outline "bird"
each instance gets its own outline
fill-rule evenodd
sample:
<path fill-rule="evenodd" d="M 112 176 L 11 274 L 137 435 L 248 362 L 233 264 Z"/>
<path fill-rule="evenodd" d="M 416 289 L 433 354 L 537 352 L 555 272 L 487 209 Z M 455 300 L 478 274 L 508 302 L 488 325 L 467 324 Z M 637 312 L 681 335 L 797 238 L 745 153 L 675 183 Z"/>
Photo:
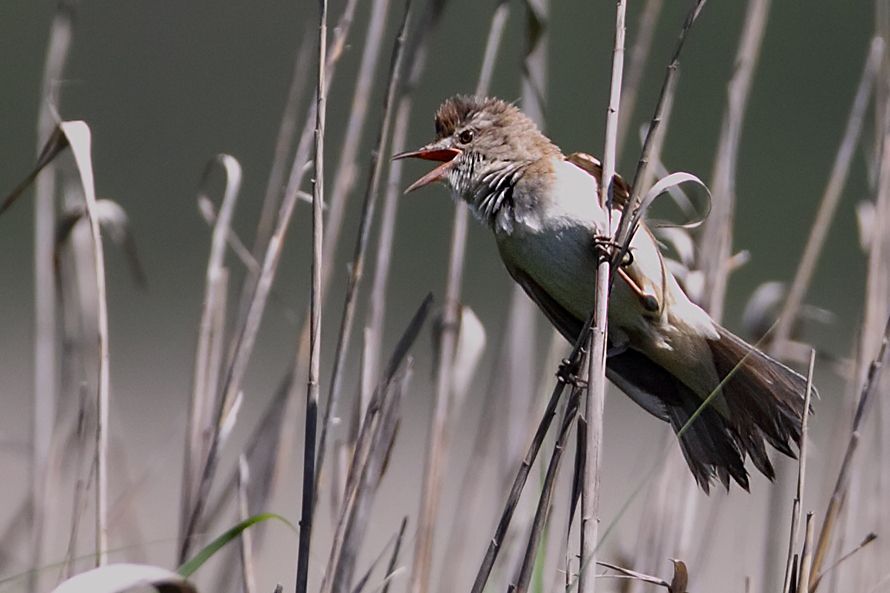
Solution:
<path fill-rule="evenodd" d="M 719 392 L 679 437 L 679 447 L 697 483 L 707 493 L 716 479 L 729 491 L 731 480 L 749 491 L 748 459 L 771 481 L 776 475 L 765 445 L 794 458 L 791 441 L 799 446 L 807 380 L 723 327 L 689 298 L 668 268 L 656 239 L 643 221 L 630 241 L 629 256 L 619 265 L 609 297 L 606 374 L 609 380 L 650 414 L 670 425 L 677 434 L 715 390 Z M 393 159 L 413 158 L 436 162 L 437 166 L 406 188 L 406 193 L 437 182 L 450 188 L 453 199 L 465 202 L 476 219 L 492 231 L 499 254 L 508 272 L 568 342 L 575 343 L 594 305 L 595 280 L 599 243 L 607 232 L 608 214 L 597 198 L 603 176 L 601 163 L 591 155 L 580 152 L 565 154 L 517 106 L 497 98 L 457 95 L 445 100 L 435 112 L 435 140 L 419 149 L 394 155 Z M 630 198 L 631 187 L 616 174 L 611 207 L 616 220 Z"/>

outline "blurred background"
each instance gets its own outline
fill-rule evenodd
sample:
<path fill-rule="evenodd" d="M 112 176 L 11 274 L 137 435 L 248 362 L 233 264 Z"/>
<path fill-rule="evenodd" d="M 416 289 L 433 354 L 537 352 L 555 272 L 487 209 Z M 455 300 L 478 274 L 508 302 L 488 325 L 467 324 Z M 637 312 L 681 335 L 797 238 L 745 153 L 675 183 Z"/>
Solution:
<path fill-rule="evenodd" d="M 75 5 L 69 61 L 53 89 L 62 120 L 84 119 L 92 129 L 97 196 L 114 200 L 126 211 L 148 283 L 143 290 L 132 280 L 124 253 L 106 244 L 111 374 L 109 499 L 119 519 L 111 525 L 111 558 L 175 566 L 182 454 L 211 231 L 195 201 L 207 160 L 221 151 L 239 159 L 245 175 L 233 227 L 249 246 L 253 240 L 298 48 L 307 36 L 314 48 L 317 5 L 310 1 L 82 0 Z M 742 311 L 758 285 L 793 277 L 840 142 L 876 23 L 872 2 L 773 2 L 742 132 L 737 168 L 734 250 L 747 250 L 751 259 L 731 275 L 723 320 L 728 327 L 741 332 Z M 29 456 L 34 377 L 33 201 L 31 191 L 0 219 L 0 527 L 6 535 L 0 578 L 31 568 L 29 537 L 15 526 L 30 490 Z M 614 25 L 614 3 L 569 1 L 550 6 L 544 129 L 564 151 L 602 152 Z M 662 158 L 666 167 L 711 179 L 746 4 L 713 0 L 704 9 L 684 51 L 677 95 Z M 757 476 L 750 492 L 690 492 L 698 505 L 687 535 L 692 591 L 744 591 L 749 576 L 756 591 L 768 585 L 765 537 L 773 530 L 786 542 L 791 490 L 779 525 L 770 521 L 770 484 Z M 825 359 L 846 360 L 854 352 L 863 312 L 867 263 L 857 232 L 856 204 L 872 195 L 867 178 L 876 140 L 870 112 L 806 302 L 833 313 L 828 323 L 808 323 L 798 339 L 811 343 Z M 36 134 L 48 37 L 57 5 L 51 2 L 5 0 L 0 5 L 0 194 L 10 190 L 31 170 L 39 147 Z M 220 476 L 226 476 L 292 362 L 309 294 L 311 209 L 299 203 L 288 232 L 280 268 L 243 387 L 244 400 L 233 435 L 226 444 Z M 453 430 L 440 517 L 445 524 L 467 507 L 455 483 L 475 454 L 473 442 L 513 289 L 486 228 L 470 225 L 462 302 L 476 313 L 487 335 L 483 358 Z M 453 206 L 445 189 L 435 186 L 400 200 L 390 279 L 383 353 L 388 353 L 414 310 L 429 290 L 441 305 L 445 283 Z M 604 545 L 603 557 L 620 564 L 637 552 L 646 491 L 623 512 L 624 503 L 665 447 L 664 427 L 611 388 L 606 403 L 603 491 L 603 521 L 622 516 Z M 414 346 L 415 374 L 405 397 L 398 441 L 371 520 L 362 566 L 374 559 L 407 514 L 409 521 L 401 563 L 409 567 L 433 394 L 430 329 Z M 433 111 L 445 96 L 474 91 L 494 3 L 450 0 L 428 39 L 428 63 L 415 89 L 407 142 L 410 148 L 433 138 Z M 371 149 L 376 141 L 392 43 L 404 6 L 391 3 L 356 172 L 324 312 L 321 393 L 326 397 L 347 274 L 359 220 Z M 823 513 L 844 443 L 832 435 L 850 397 L 833 364 L 819 364 L 816 372 L 821 394 L 812 421 L 814 459 L 804 509 Z M 666 2 L 661 10 L 618 169 L 630 178 L 640 150 L 639 127 L 650 119 L 688 2 Z M 361 0 L 328 98 L 327 172 L 333 177 L 343 141 L 372 3 Z M 461 563 L 446 568 L 454 590 L 467 590 L 499 512 L 511 466 L 480 477 L 480 501 L 472 512 Z M 528 23 L 526 4 L 512 2 L 490 94 L 518 102 Z M 293 584 L 297 537 L 282 525 L 270 525 L 257 565 L 258 592 Z M 298 522 L 303 415 L 301 402 L 291 413 L 290 462 L 266 508 Z M 65 559 L 72 508 L 72 475 L 51 499 L 41 563 L 47 566 Z M 544 362 L 551 336 L 543 318 L 535 312 L 537 366 L 530 374 L 540 383 L 529 418 L 537 419 L 555 370 Z M 320 511 L 310 567 L 315 584 L 327 560 L 331 521 L 329 511 Z M 351 346 L 343 393 L 350 399 L 357 389 L 360 347 Z M 313 94 L 315 57 L 310 50 L 309 78 L 297 112 L 300 123 Z M 438 583 L 448 531 L 437 535 L 433 580 Z M 628 7 L 628 46 L 634 43 L 642 2 Z M 210 563 L 197 580 L 209 588 L 224 567 Z M 59 574 L 57 567 L 43 571 L 39 588 L 50 590 Z M 403 186 L 427 170 L 424 165 L 407 164 Z M 92 522 L 84 522 L 80 554 L 89 554 Z M 231 513 L 207 529 L 213 535 L 236 521 Z M 850 532 L 844 548 L 852 548 L 872 526 Z M 365 315 L 370 269 L 359 297 L 359 315 Z M 670 576 L 669 552 L 653 571 Z M 337 0 L 329 8 L 333 25 L 345 5 Z M 244 268 L 230 255 L 233 277 L 240 279 Z M 531 430 L 515 439 L 520 458 Z M 222 185 L 216 177 L 211 196 L 218 205 Z M 604 580 L 603 590 L 618 591 L 623 584 Z M 402 591 L 409 579 L 404 573 L 392 585 Z M 793 481 L 794 465 L 778 466 Z M 22 581 L 11 581 L 8 590 L 26 589 Z"/>

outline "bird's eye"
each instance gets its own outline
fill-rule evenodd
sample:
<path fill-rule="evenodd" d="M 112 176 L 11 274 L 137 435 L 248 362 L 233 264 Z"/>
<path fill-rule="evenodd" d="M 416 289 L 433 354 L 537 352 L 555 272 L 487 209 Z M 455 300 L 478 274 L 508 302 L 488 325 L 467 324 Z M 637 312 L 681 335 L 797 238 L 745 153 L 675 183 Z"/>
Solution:
<path fill-rule="evenodd" d="M 461 132 L 458 137 L 459 141 L 464 144 L 467 144 L 473 141 L 474 136 L 474 132 L 470 129 L 466 129 Z"/>

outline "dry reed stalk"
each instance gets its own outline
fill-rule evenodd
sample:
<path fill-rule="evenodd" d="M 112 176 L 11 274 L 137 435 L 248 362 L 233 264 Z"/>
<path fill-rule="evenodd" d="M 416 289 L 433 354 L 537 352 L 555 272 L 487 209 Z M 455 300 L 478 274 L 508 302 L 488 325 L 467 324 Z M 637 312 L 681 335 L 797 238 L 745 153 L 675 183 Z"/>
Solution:
<path fill-rule="evenodd" d="M 301 134 L 282 195 L 281 180 L 276 177 L 276 187 L 267 187 L 252 251 L 254 260 L 260 262 L 265 260 L 273 250 L 281 248 L 271 243 L 276 234 L 282 238 L 297 200 L 309 197 L 301 189 L 305 176 L 312 164 L 310 157 L 316 113 L 316 102 L 312 100 L 307 110 Z M 342 13 L 333 31 L 333 38 L 327 51 L 326 68 L 326 93 L 333 81 L 337 63 L 345 51 L 358 0 L 347 0 Z M 251 267 L 243 280 L 239 306 L 239 327 L 249 324 L 248 316 L 261 284 L 262 267 Z M 302 323 L 298 346 L 298 367 L 295 375 L 302 378 L 306 373 L 305 363 L 309 357 L 309 325 L 308 310 Z M 286 109 L 279 132 L 279 142 L 287 131 L 282 128 L 290 125 L 290 117 L 297 117 Z M 277 151 L 272 169 L 277 166 L 277 160 L 287 158 L 288 154 Z M 299 53 L 297 60 L 304 60 L 307 64 L 312 61 Z M 294 79 L 291 84 L 291 94 L 298 92 L 293 88 L 299 82 Z M 293 99 L 293 109 L 297 109 L 296 97 L 289 96 L 288 103 Z M 322 293 L 326 292 L 325 274 L 323 274 Z M 281 458 L 278 463 L 283 466 L 287 461 Z M 285 230 L 281 232 L 282 220 Z M 286 431 L 283 438 L 290 434 Z"/>
<path fill-rule="evenodd" d="M 253 533 L 249 530 L 243 530 L 239 536 L 239 547 L 242 572 L 242 585 L 244 593 L 255 593 L 256 589 L 255 578 L 255 570 L 253 560 Z M 242 453 L 239 457 L 238 466 L 238 483 L 237 487 L 238 497 L 238 511 L 239 521 L 245 521 L 250 517 L 248 493 L 250 478 L 248 461 Z"/>
<path fill-rule="evenodd" d="M 697 505 L 696 485 L 692 479 L 685 479 L 682 485 L 682 491 L 673 495 L 686 503 L 669 511 L 664 507 L 653 507 L 651 520 L 641 523 L 640 539 L 651 544 L 644 549 L 650 552 L 639 559 L 643 569 L 653 569 L 656 562 L 660 562 L 662 550 L 668 545 L 667 541 L 676 540 L 677 545 L 672 552 L 684 558 Z M 633 185 L 635 195 L 641 195 L 647 191 L 655 174 L 652 166 L 658 167 L 669 115 L 671 111 L 679 65 L 678 58 L 687 34 L 705 2 L 698 2 L 688 14 L 665 78 L 657 107 L 645 139 L 641 157 L 635 175 Z M 676 449 L 672 449 L 673 453 L 660 468 L 660 479 L 673 485 L 677 482 L 668 477 L 685 470 L 685 462 Z M 662 6 L 650 0 L 641 16 L 641 26 L 652 27 Z M 636 45 L 633 49 L 631 69 L 634 77 L 641 75 L 644 49 Z M 631 98 L 635 101 L 638 81 L 628 82 Z M 646 38 L 653 33 L 641 30 L 639 34 L 639 44 L 649 43 Z M 630 583 L 630 591 L 637 591 L 642 584 L 638 581 Z M 666 495 L 667 489 L 655 489 L 653 496 Z M 617 234 L 620 238 L 625 222 L 621 221 Z M 619 244 L 626 245 L 628 240 L 619 240 Z M 619 118 L 619 134 L 622 125 Z M 627 113 L 628 122 L 632 113 Z"/>
<path fill-rule="evenodd" d="M 790 338 L 793 326 L 807 290 L 810 284 L 849 173 L 851 164 L 861 133 L 873 86 L 882 60 L 884 49 L 884 40 L 876 36 L 871 43 L 846 126 L 832 169 L 798 267 L 779 315 L 774 337 L 774 343 L 781 352 L 782 345 Z"/>
<path fill-rule="evenodd" d="M 208 438 L 207 454 L 201 468 L 201 477 L 194 502 L 185 523 L 186 527 L 177 557 L 181 565 L 188 557 L 191 546 L 191 537 L 200 525 L 218 463 L 221 442 L 219 431 L 226 412 L 237 398 L 249 362 L 281 256 L 285 236 L 299 196 L 299 187 L 308 157 L 298 148 L 291 171 L 291 176 L 278 212 L 273 232 L 268 241 L 259 243 L 265 244 L 264 254 L 256 260 L 262 262 L 260 272 L 254 280 L 246 276 L 241 319 L 236 326 L 218 399 L 219 403 L 214 413 L 214 428 Z M 332 69 L 343 49 L 357 0 L 349 0 L 340 23 L 342 27 L 335 36 L 325 70 Z M 314 117 L 316 112 L 314 105 L 311 113 Z M 331 83 L 329 76 L 325 83 Z"/>
<path fill-rule="evenodd" d="M 328 563 L 320 589 L 321 593 L 333 593 L 336 580 L 341 579 L 340 568 L 345 546 L 352 544 L 346 540 L 357 508 L 361 503 L 361 498 L 373 495 L 375 479 L 368 479 L 368 467 L 377 464 L 382 468 L 376 459 L 387 454 L 382 445 L 390 445 L 380 434 L 390 430 L 392 421 L 380 421 L 390 415 L 394 421 L 394 414 L 384 414 L 385 410 L 392 410 L 393 391 L 392 386 L 409 350 L 415 341 L 428 315 L 433 298 L 429 294 L 420 306 L 396 345 L 386 369 L 377 386 L 359 431 L 351 461 L 340 515 L 334 530 Z M 340 580 L 337 585 L 347 586 Z"/>
<path fill-rule="evenodd" d="M 584 417 L 585 421 L 584 464 L 582 470 L 583 482 L 581 486 L 581 521 L 579 593 L 596 593 L 595 570 L 584 570 L 585 566 L 595 567 L 600 515 L 600 480 L 602 453 L 602 437 L 606 379 L 605 375 L 608 326 L 608 303 L 610 284 L 610 256 L 604 248 L 597 253 L 598 261 L 596 270 L 593 323 L 588 340 L 588 379 L 587 396 Z M 599 202 L 607 211 L 606 241 L 611 241 L 613 236 L 612 205 L 613 180 L 615 176 L 619 110 L 624 66 L 626 4 L 625 0 L 618 0 L 616 4 L 615 30 L 609 103 L 607 113 Z"/>
<path fill-rule="evenodd" d="M 393 47 L 387 85 L 387 89 L 382 108 L 382 118 L 378 131 L 377 142 L 371 156 L 370 171 L 363 201 L 359 227 L 353 254 L 338 334 L 327 405 L 325 409 L 317 461 L 316 482 L 320 476 L 324 463 L 327 441 L 327 435 L 332 417 L 337 406 L 341 390 L 342 370 L 345 363 L 355 317 L 358 291 L 364 273 L 364 269 L 379 193 L 379 189 L 385 163 L 389 160 L 382 157 L 388 142 L 391 129 L 391 124 L 403 73 L 403 59 L 407 20 L 403 21 Z M 406 4 L 405 15 L 409 17 L 410 1 Z"/>
<path fill-rule="evenodd" d="M 525 0 L 526 16 L 526 42 L 521 81 L 521 89 L 523 112 L 543 129 L 545 118 L 547 97 L 548 67 L 549 20 L 550 0 Z"/>
<path fill-rule="evenodd" d="M 200 185 L 199 198 L 206 198 L 206 190 L 210 175 L 217 164 L 226 174 L 225 189 L 220 208 L 213 229 L 210 252 L 205 277 L 205 289 L 195 357 L 191 402 L 188 410 L 181 496 L 180 517 L 180 537 L 184 536 L 184 522 L 192 503 L 192 498 L 198 486 L 199 466 L 206 453 L 204 436 L 210 433 L 213 419 L 209 415 L 216 393 L 216 382 L 222 355 L 220 347 L 225 331 L 225 307 L 228 272 L 225 266 L 226 247 L 241 183 L 241 166 L 235 158 L 221 153 L 210 160 L 205 168 Z"/>
<path fill-rule="evenodd" d="M 383 203 L 380 228 L 374 268 L 369 298 L 367 351 L 369 358 L 367 362 L 372 383 L 379 373 L 377 358 L 382 345 L 386 305 L 387 286 L 390 272 L 397 214 L 398 200 L 401 195 L 401 173 L 403 165 L 401 159 L 391 162 Z M 396 154 L 405 150 L 411 110 L 413 102 L 407 90 L 399 99 L 393 126 L 391 151 Z M 406 86 L 407 89 L 412 89 L 425 60 L 426 50 L 425 45 L 418 49 Z"/>
<path fill-rule="evenodd" d="M 308 34 L 304 34 L 295 55 L 291 78 L 279 128 L 259 219 L 257 226 L 255 241 L 252 252 L 258 258 L 261 254 L 265 242 L 271 234 L 275 220 L 275 215 L 285 183 L 286 166 L 293 149 L 294 137 L 297 131 L 299 102 L 308 81 L 309 67 L 311 63 L 312 37 Z"/>
<path fill-rule="evenodd" d="M 106 564 L 108 547 L 107 498 L 108 432 L 109 382 L 109 361 L 108 328 L 104 257 L 99 219 L 97 211 L 91 152 L 91 135 L 89 127 L 82 121 L 60 122 L 45 146 L 34 175 L 65 148 L 70 146 L 77 168 L 92 242 L 91 251 L 95 289 L 97 358 L 95 449 L 94 453 L 95 475 L 95 546 L 96 566 Z"/>
<path fill-rule="evenodd" d="M 45 172 L 35 180 L 34 234 L 34 404 L 32 419 L 30 478 L 31 488 L 30 532 L 31 537 L 30 560 L 32 567 L 42 565 L 44 523 L 43 518 L 47 497 L 47 480 L 46 471 L 56 413 L 57 387 L 57 334 L 56 283 L 53 260 L 56 218 L 56 167 L 50 164 Z M 36 130 L 37 157 L 57 122 L 59 99 L 56 85 L 62 79 L 73 35 L 73 18 L 76 7 L 76 0 L 59 1 L 50 29 L 41 85 L 40 100 Z M 38 589 L 37 573 L 33 575 L 26 586 L 32 593 Z"/>
<path fill-rule="evenodd" d="M 555 385 L 525 456 L 520 464 L 511 487 L 503 510 L 474 581 L 471 593 L 483 593 L 495 562 L 500 551 L 515 510 L 533 464 L 556 413 L 556 409 L 566 385 L 566 381 L 560 380 Z M 581 352 L 581 347 L 586 341 L 587 331 L 584 331 L 577 341 L 567 362 L 568 365 L 576 365 Z"/>
<path fill-rule="evenodd" d="M 814 530 L 813 523 L 813 512 L 808 512 L 806 516 L 805 537 L 800 563 L 799 574 L 797 581 L 797 586 L 796 593 L 806 593 L 810 591 L 810 580 L 812 575 L 813 549 L 812 551 Z"/>
<path fill-rule="evenodd" d="M 389 593 L 390 579 L 391 575 L 395 574 L 397 568 L 399 555 L 407 524 L 408 519 L 406 515 L 402 520 L 400 527 L 394 546 L 391 558 L 387 568 L 385 577 L 386 581 L 380 593 Z"/>
<path fill-rule="evenodd" d="M 400 537 L 401 533 L 397 531 L 383 547 L 379 553 L 369 566 L 362 576 L 351 589 L 351 593 L 362 593 L 370 580 L 371 577 L 376 568 L 380 563 L 392 543 L 396 551 L 400 544 Z M 402 525 L 405 525 L 407 518 L 403 518 Z M 384 575 L 384 584 L 387 582 L 386 575 Z"/>
<path fill-rule="evenodd" d="M 329 277 L 332 272 L 349 195 L 354 187 L 358 173 L 358 155 L 367 118 L 371 92 L 375 81 L 386 26 L 390 0 L 375 0 L 371 5 L 371 12 L 364 45 L 361 51 L 362 57 L 354 89 L 344 138 L 340 144 L 342 148 L 339 155 L 326 221 L 329 230 L 325 238 L 325 258 L 324 263 L 325 275 Z"/>
<path fill-rule="evenodd" d="M 390 161 L 389 173 L 384 196 L 374 269 L 369 298 L 367 318 L 367 338 L 365 346 L 368 357 L 366 361 L 368 381 L 372 385 L 378 380 L 380 371 L 379 354 L 382 350 L 387 298 L 387 288 L 391 266 L 391 259 L 394 243 L 398 204 L 402 193 L 401 177 L 403 165 L 403 160 Z M 446 0 L 437 0 L 427 3 L 406 44 L 406 76 L 396 110 L 390 150 L 394 155 L 406 150 L 410 116 L 413 105 L 413 93 L 425 68 L 428 49 L 428 41 L 438 23 Z M 341 489 L 332 487 L 332 495 L 337 502 Z"/>
<path fill-rule="evenodd" d="M 666 129 L 674 98 L 679 67 L 679 58 L 689 34 L 707 0 L 696 0 L 686 17 L 677 40 L 675 48 L 668 65 L 654 113 L 646 133 L 632 183 L 632 193 L 627 206 L 623 211 L 617 229 L 614 234 L 615 240 L 620 247 L 613 256 L 613 267 L 627 253 L 633 233 L 642 215 L 642 199 L 648 190 L 654 171 L 654 165 L 660 161 L 660 155 Z"/>
<path fill-rule="evenodd" d="M 508 352 L 505 338 L 510 329 L 506 326 L 502 331 L 494 348 L 495 360 L 486 383 L 486 388 L 482 391 L 484 398 L 471 448 L 476 462 L 467 464 L 460 479 L 457 500 L 461 501 L 462 512 L 458 513 L 453 517 L 443 556 L 442 567 L 437 580 L 439 593 L 448 593 L 456 588 L 456 576 L 462 573 L 463 565 L 467 559 L 466 550 L 466 543 L 471 536 L 470 530 L 479 511 L 479 502 L 484 489 L 482 481 L 478 479 L 479 465 L 490 459 L 493 439 L 498 431 L 492 429 L 500 415 L 499 410 L 504 389 Z"/>
<path fill-rule="evenodd" d="M 668 556 L 687 558 L 690 534 L 695 524 L 693 511 L 698 502 L 697 485 L 688 471 L 686 463 L 676 445 L 676 438 L 671 428 L 665 428 L 661 449 L 667 452 L 664 462 L 660 464 L 652 486 L 648 491 L 641 518 L 633 558 L 633 569 L 655 574 Z M 637 579 L 628 583 L 628 593 L 639 593 L 645 584 Z M 707 534 L 699 534 L 700 543 L 708 539 Z"/>
<path fill-rule="evenodd" d="M 712 176 L 712 209 L 704 224 L 700 240 L 701 269 L 705 276 L 704 307 L 716 321 L 720 321 L 722 317 L 729 272 L 728 262 L 732 247 L 732 228 L 735 204 L 735 188 L 738 154 L 749 95 L 758 63 L 763 38 L 767 23 L 771 0 L 750 0 L 736 56 L 734 71 L 727 90 L 727 108 L 725 113 Z"/>
<path fill-rule="evenodd" d="M 346 593 L 354 589 L 351 585 L 356 562 L 370 519 L 370 513 L 374 498 L 388 463 L 388 458 L 396 437 L 400 418 L 400 405 L 413 373 L 413 359 L 408 357 L 402 371 L 394 377 L 387 396 L 380 411 L 379 428 L 371 444 L 366 466 L 360 479 L 351 514 L 347 521 L 336 572 L 332 580 L 332 592 L 337 593 Z"/>
<path fill-rule="evenodd" d="M 638 20 L 635 39 L 630 51 L 630 57 L 626 80 L 624 86 L 622 101 L 623 105 L 619 115 L 617 147 L 617 154 L 620 159 L 625 139 L 629 132 L 645 68 L 651 49 L 652 42 L 654 38 L 656 27 L 663 5 L 663 0 L 646 0 Z"/>
<path fill-rule="evenodd" d="M 500 458 L 496 474 L 503 490 L 508 490 L 512 477 L 512 470 L 519 462 L 536 414 L 535 397 L 538 383 L 537 328 L 538 313 L 534 304 L 518 284 L 513 283 L 507 317 L 503 358 L 504 366 L 499 370 L 503 379 L 496 396 L 498 411 L 494 415 L 504 426 L 503 435 L 500 439 Z M 526 37 L 520 83 L 523 111 L 542 131 L 546 129 L 545 120 L 548 76 L 549 0 L 524 0 Z M 534 516 L 534 500 L 521 501 L 517 510 L 521 531 L 531 524 Z M 508 544 L 506 552 L 509 565 L 518 564 L 524 551 L 520 537 L 514 537 Z M 479 430 L 494 431 L 480 425 Z M 447 563 L 442 572 L 448 571 Z"/>
<path fill-rule="evenodd" d="M 85 216 L 88 220 L 91 239 L 90 249 L 95 308 L 97 356 L 96 396 L 95 403 L 96 416 L 94 462 L 95 467 L 96 510 L 95 514 L 96 538 L 95 554 L 97 566 L 106 562 L 107 546 L 107 467 L 108 449 L 109 361 L 107 303 L 105 284 L 105 269 L 99 218 L 96 202 L 91 150 L 91 135 L 89 127 L 82 121 L 63 121 L 56 126 L 39 155 L 37 165 L 3 202 L 0 213 L 8 209 L 46 166 L 65 149 L 70 147 L 78 172 L 79 182 L 85 205 Z"/>
<path fill-rule="evenodd" d="M 322 291 L 323 225 L 322 209 L 324 202 L 324 147 L 326 116 L 326 88 L 325 80 L 327 40 L 327 0 L 319 0 L 318 52 L 317 69 L 315 144 L 312 214 L 312 249 L 310 315 L 310 342 L 309 369 L 307 383 L 301 514 L 299 536 L 297 569 L 295 589 L 296 593 L 306 593 L 308 585 L 309 559 L 312 533 L 315 495 L 316 491 L 315 474 L 317 416 L 320 373 L 321 343 L 321 316 L 323 301 Z"/>
<path fill-rule="evenodd" d="M 452 368 L 454 351 L 457 340 L 459 305 L 463 273 L 468 221 L 468 209 L 464 203 L 456 203 L 442 316 L 442 330 L 438 345 L 437 371 L 434 395 L 434 408 L 431 416 L 417 529 L 415 551 L 408 590 L 412 593 L 428 593 L 431 572 L 433 539 L 438 508 L 442 467 L 445 463 L 447 442 L 446 431 L 452 387 Z M 487 92 L 509 11 L 509 3 L 505 0 L 499 0 L 492 17 L 476 92 L 476 96 L 485 96 Z"/>
<path fill-rule="evenodd" d="M 252 252 L 256 260 L 261 261 L 275 230 L 277 221 L 281 218 L 281 210 L 288 195 L 296 195 L 302 184 L 306 172 L 312 146 L 314 125 L 316 118 L 316 104 L 313 100 L 307 109 L 301 134 L 288 176 L 283 196 L 281 190 L 281 180 L 276 178 L 277 187 L 268 187 L 265 195 Z M 326 73 L 327 92 L 334 78 L 336 66 L 346 47 L 358 0 L 348 0 L 334 29 L 331 43 L 327 50 Z M 241 311 L 247 305 L 257 279 L 248 276 L 245 280 Z M 282 119 L 282 128 L 289 124 L 289 119 L 296 116 L 286 111 Z M 307 48 L 306 55 L 298 54 L 297 60 L 309 63 Z M 288 155 L 276 152 L 276 158 L 286 159 Z M 279 139 L 287 132 L 280 130 Z M 292 88 L 298 81 L 292 80 Z M 296 101 L 294 97 L 294 109 Z"/>
<path fill-rule="evenodd" d="M 870 403 L 878 389 L 883 368 L 887 361 L 888 350 L 887 346 L 890 341 L 890 318 L 885 325 L 883 337 L 876 356 L 871 363 L 861 390 L 854 417 L 850 436 L 842 463 L 822 523 L 815 549 L 811 572 L 813 576 L 812 581 L 815 586 L 821 579 L 822 569 L 831 541 L 831 537 L 837 522 L 838 515 L 847 495 L 853 461 L 861 436 L 861 428 Z"/>
<path fill-rule="evenodd" d="M 566 447 L 571 428 L 577 420 L 578 404 L 582 390 L 578 388 L 574 388 L 569 398 L 561 425 L 547 469 L 525 552 L 514 589 L 518 593 L 527 593 L 542 537 L 548 522 L 558 473 L 561 463 L 562 455 Z"/>
<path fill-rule="evenodd" d="M 792 565 L 795 545 L 797 541 L 801 514 L 801 507 L 804 491 L 806 472 L 808 441 L 808 413 L 804 413 L 802 419 L 800 441 L 797 486 L 795 497 L 792 506 L 791 525 L 782 593 L 791 593 Z M 812 392 L 813 376 L 815 361 L 815 350 L 811 349 L 807 378 L 807 384 L 804 396 L 804 410 L 809 410 Z"/>

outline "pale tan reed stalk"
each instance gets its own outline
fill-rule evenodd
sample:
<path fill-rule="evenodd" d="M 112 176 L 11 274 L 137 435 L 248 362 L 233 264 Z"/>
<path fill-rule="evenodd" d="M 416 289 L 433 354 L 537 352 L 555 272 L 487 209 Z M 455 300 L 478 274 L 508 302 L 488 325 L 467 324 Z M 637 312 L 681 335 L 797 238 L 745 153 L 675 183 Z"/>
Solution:
<path fill-rule="evenodd" d="M 431 416 L 418 521 L 415 550 L 408 590 L 412 593 L 428 593 L 432 568 L 432 552 L 441 485 L 441 474 L 446 458 L 447 439 L 446 435 L 452 384 L 452 367 L 458 327 L 459 302 L 462 283 L 468 221 L 468 209 L 464 203 L 456 203 L 455 209 L 445 293 L 442 330 L 438 346 L 437 374 L 435 379 L 434 408 Z M 476 91 L 477 96 L 486 96 L 509 10 L 509 4 L 504 0 L 500 0 L 493 14 Z"/>
<path fill-rule="evenodd" d="M 608 327 L 608 305 L 611 261 L 607 251 L 603 248 L 598 255 L 599 260 L 596 271 L 593 322 L 588 344 L 588 389 L 584 417 L 586 426 L 584 466 L 582 471 L 583 481 L 581 488 L 581 524 L 579 593 L 596 593 L 595 571 L 599 532 L 600 510 L 600 480 L 601 474 L 603 418 L 606 381 L 605 377 Z M 602 177 L 599 200 L 608 211 L 606 237 L 610 242 L 614 235 L 612 216 L 612 195 L 617 155 L 618 120 L 624 67 L 626 2 L 619 0 L 616 4 L 615 28 L 610 95 L 607 113 Z"/>
<path fill-rule="evenodd" d="M 318 48 L 316 102 L 315 147 L 312 212 L 312 257 L 311 274 L 309 371 L 307 381 L 302 494 L 296 582 L 295 593 L 306 593 L 308 586 L 309 563 L 314 511 L 317 413 L 320 376 L 321 339 L 323 240 L 324 168 L 324 149 L 326 114 L 326 87 L 327 16 L 328 0 L 319 0 Z"/>

